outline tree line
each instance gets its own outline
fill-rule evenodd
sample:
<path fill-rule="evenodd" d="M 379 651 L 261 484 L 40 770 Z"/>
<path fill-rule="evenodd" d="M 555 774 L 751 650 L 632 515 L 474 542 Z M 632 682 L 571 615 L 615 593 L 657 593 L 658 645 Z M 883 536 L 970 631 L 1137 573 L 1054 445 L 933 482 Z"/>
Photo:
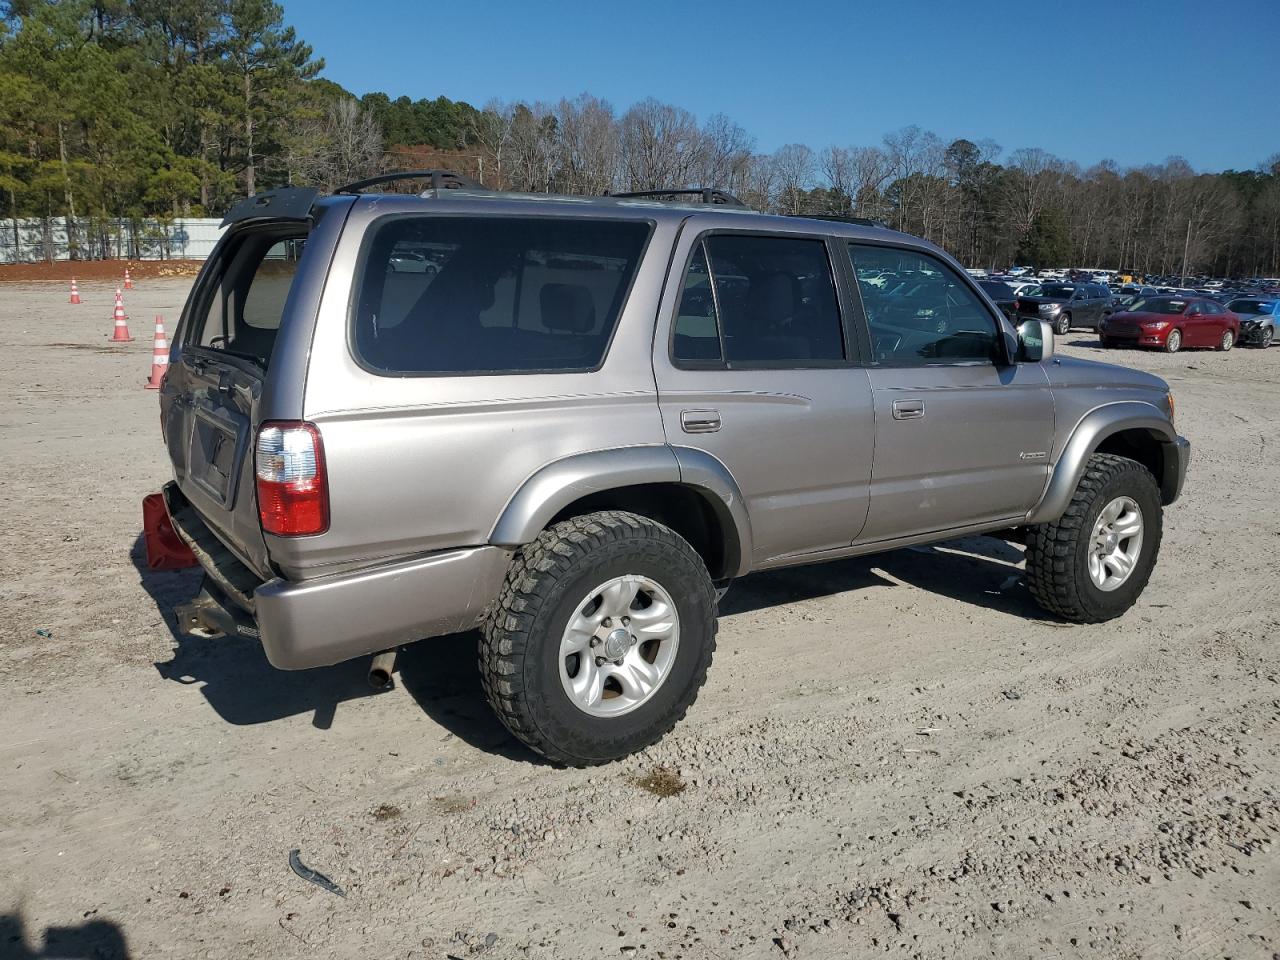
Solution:
<path fill-rule="evenodd" d="M 1158 274 L 1199 273 L 1241 276 L 1280 275 L 1280 152 L 1249 170 L 1198 174 L 1180 157 L 1126 170 L 1107 160 L 1087 168 L 1029 146 L 1007 152 L 990 140 L 948 142 L 914 125 L 886 134 L 878 144 L 822 147 L 791 143 L 766 154 L 743 127 L 720 113 L 701 120 L 677 105 L 646 99 L 621 112 L 589 93 L 556 102 L 491 102 L 480 108 L 443 98 L 411 100 L 374 92 L 358 98 L 320 76 L 324 63 L 289 25 L 273 0 L 11 0 L 0 7 L 0 217 L 66 220 L 70 244 L 87 256 L 92 234 L 125 220 L 221 214 L 238 197 L 274 186 L 313 184 L 325 189 L 374 173 L 422 161 L 461 169 L 493 188 L 585 194 L 690 186 L 719 186 L 759 209 L 788 214 L 818 213 L 871 218 L 935 241 L 971 266 L 1101 266 Z"/>

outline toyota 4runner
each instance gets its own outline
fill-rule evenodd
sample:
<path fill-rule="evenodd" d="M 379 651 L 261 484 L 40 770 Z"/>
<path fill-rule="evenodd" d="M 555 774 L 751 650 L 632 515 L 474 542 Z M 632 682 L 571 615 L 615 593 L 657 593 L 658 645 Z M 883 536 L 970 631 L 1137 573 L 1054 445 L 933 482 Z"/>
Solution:
<path fill-rule="evenodd" d="M 1142 372 L 1054 355 L 1052 330 L 1036 319 L 1015 330 L 952 258 L 928 242 L 866 223 L 755 214 L 715 190 L 592 198 L 499 194 L 437 170 L 422 195 L 368 194 L 382 177 L 321 197 L 306 188 L 268 192 L 238 203 L 186 303 L 161 392 L 161 426 L 176 478 L 163 491 L 170 520 L 206 572 L 200 596 L 185 608 L 186 625 L 259 638 L 272 665 L 295 670 L 376 654 L 385 678 L 394 649 L 413 640 L 480 627 L 479 666 L 491 705 L 514 735 L 549 759 L 574 766 L 611 761 L 657 741 L 686 713 L 706 677 L 715 645 L 717 601 L 732 580 L 748 573 L 994 531 L 1024 541 L 1030 593 L 1057 618 L 1094 623 L 1122 615 L 1146 586 L 1161 544 L 1162 507 L 1178 498 L 1189 455 L 1166 383 Z"/>

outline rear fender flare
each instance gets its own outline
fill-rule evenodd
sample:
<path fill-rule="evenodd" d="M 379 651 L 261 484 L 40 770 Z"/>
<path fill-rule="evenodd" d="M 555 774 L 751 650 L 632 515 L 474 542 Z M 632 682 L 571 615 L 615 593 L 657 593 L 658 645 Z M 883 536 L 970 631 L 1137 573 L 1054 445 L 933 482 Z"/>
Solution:
<path fill-rule="evenodd" d="M 1026 523 L 1040 523 L 1055 520 L 1066 511 L 1090 457 L 1106 438 L 1122 431 L 1138 429 L 1149 431 L 1162 443 L 1175 443 L 1177 434 L 1167 415 L 1153 404 L 1140 401 L 1119 401 L 1094 408 L 1077 423 L 1051 474 L 1046 490 L 1039 503 L 1029 512 Z M 1157 482 L 1162 484 L 1162 477 L 1156 477 Z"/>
<path fill-rule="evenodd" d="M 491 545 L 518 547 L 533 541 L 558 513 L 577 500 L 589 495 L 641 484 L 677 483 L 694 489 L 702 495 L 715 512 L 725 535 L 726 566 L 734 577 L 748 571 L 752 546 L 750 522 L 739 487 L 723 463 L 704 451 L 689 448 L 657 445 L 618 448 L 580 453 L 546 464 L 526 479 L 507 504 L 488 538 Z"/>

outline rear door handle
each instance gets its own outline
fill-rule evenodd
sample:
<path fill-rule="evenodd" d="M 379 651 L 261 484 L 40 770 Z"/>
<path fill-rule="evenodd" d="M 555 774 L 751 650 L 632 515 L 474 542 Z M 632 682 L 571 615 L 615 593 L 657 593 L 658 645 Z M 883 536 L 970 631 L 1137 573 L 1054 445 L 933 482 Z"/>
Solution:
<path fill-rule="evenodd" d="M 707 433 L 720 431 L 721 425 L 721 419 L 718 410 L 683 410 L 680 416 L 682 428 L 686 433 Z"/>
<path fill-rule="evenodd" d="M 925 417 L 925 405 L 923 399 L 904 399 L 892 401 L 892 412 L 893 418 L 899 420 L 917 419 Z"/>

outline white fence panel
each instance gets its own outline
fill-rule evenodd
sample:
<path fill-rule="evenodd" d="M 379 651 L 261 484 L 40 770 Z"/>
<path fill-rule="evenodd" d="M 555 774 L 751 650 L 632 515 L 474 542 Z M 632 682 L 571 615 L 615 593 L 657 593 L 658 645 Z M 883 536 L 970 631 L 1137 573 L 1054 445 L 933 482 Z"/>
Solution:
<path fill-rule="evenodd" d="M 133 221 L 124 219 L 92 220 L 85 218 L 73 222 L 78 259 L 125 259 L 150 260 L 207 258 L 221 235 L 220 220 L 213 218 L 187 218 L 170 221 L 147 220 Z M 7 263 L 71 259 L 66 220 L 62 218 L 48 220 L 36 219 L 0 220 L 0 262 Z"/>

